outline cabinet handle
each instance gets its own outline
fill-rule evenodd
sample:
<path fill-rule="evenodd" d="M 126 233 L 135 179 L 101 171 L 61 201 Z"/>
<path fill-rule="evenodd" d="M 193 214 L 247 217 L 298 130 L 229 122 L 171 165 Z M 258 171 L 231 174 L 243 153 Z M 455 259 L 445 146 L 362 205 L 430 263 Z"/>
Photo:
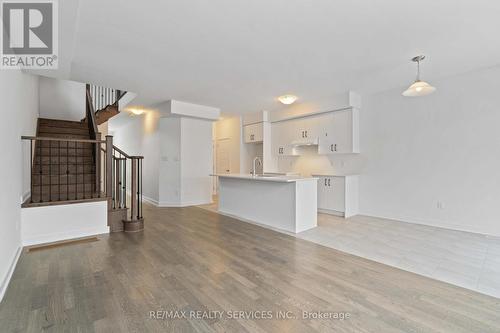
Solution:
<path fill-rule="evenodd" d="M 305 136 L 305 132 L 303 131 L 300 133 L 302 134 L 302 138 L 306 137 Z"/>
<path fill-rule="evenodd" d="M 325 177 L 325 186 L 327 186 L 327 179 Z"/>
<path fill-rule="evenodd" d="M 307 139 L 308 135 L 308 131 L 305 131 L 305 136 Z"/>
<path fill-rule="evenodd" d="M 254 134 L 250 135 L 250 140 L 253 141 L 254 139 Z"/>
<path fill-rule="evenodd" d="M 328 179 L 328 186 L 332 186 L 331 185 L 330 183 L 331 179 Z"/>
<path fill-rule="evenodd" d="M 333 149 L 333 144 L 331 144 L 330 149 L 333 153 L 334 150 Z"/>
<path fill-rule="evenodd" d="M 337 151 L 337 144 L 334 145 L 334 150 Z"/>

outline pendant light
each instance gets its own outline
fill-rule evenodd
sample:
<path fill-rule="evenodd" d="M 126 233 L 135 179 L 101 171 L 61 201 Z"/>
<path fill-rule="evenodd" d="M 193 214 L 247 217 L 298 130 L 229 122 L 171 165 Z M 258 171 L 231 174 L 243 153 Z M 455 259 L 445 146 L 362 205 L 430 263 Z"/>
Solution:
<path fill-rule="evenodd" d="M 417 76 L 415 82 L 406 90 L 402 94 L 403 96 L 408 97 L 416 97 L 428 95 L 435 92 L 436 88 L 432 86 L 428 83 L 420 80 L 420 62 L 425 59 L 425 55 L 420 55 L 413 58 L 412 57 L 412 61 L 417 63 Z"/>

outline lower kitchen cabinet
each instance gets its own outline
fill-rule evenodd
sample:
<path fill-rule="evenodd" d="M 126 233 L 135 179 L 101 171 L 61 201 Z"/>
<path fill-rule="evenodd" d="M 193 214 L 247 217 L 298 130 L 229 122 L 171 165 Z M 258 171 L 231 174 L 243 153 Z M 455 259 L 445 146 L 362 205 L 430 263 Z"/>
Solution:
<path fill-rule="evenodd" d="M 319 212 L 348 217 L 358 214 L 358 175 L 313 175 L 314 177 L 318 177 L 318 210 Z"/>

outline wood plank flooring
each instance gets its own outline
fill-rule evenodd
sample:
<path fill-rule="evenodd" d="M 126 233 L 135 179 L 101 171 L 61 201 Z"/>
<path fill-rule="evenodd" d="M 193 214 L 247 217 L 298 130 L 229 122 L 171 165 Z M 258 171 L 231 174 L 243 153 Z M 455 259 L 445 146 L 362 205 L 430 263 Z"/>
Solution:
<path fill-rule="evenodd" d="M 385 332 L 500 332 L 500 300 L 351 255 L 198 208 L 159 208 L 144 206 L 146 230 L 141 233 L 130 234 L 120 233 L 101 236 L 99 241 L 55 248 L 22 254 L 5 297 L 0 306 L 0 332 Z M 303 311 L 330 316 L 348 314 L 348 319 L 302 319 Z M 150 318 L 153 310 L 156 317 L 169 311 L 172 315 L 185 313 L 187 318 L 167 319 Z M 213 318 L 198 319 L 196 315 L 209 315 Z M 289 318 L 277 318 L 278 314 L 286 314 Z"/>

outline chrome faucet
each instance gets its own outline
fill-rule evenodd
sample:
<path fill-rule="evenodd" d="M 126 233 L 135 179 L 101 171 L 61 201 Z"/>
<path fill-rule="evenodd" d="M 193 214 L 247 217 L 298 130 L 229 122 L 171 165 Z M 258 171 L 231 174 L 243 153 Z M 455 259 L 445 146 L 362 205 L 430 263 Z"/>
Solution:
<path fill-rule="evenodd" d="M 258 160 L 259 165 L 262 165 L 262 161 L 259 156 L 256 156 L 253 160 L 253 169 L 252 173 L 253 177 L 256 177 L 257 176 L 256 171 L 256 163 Z"/>

